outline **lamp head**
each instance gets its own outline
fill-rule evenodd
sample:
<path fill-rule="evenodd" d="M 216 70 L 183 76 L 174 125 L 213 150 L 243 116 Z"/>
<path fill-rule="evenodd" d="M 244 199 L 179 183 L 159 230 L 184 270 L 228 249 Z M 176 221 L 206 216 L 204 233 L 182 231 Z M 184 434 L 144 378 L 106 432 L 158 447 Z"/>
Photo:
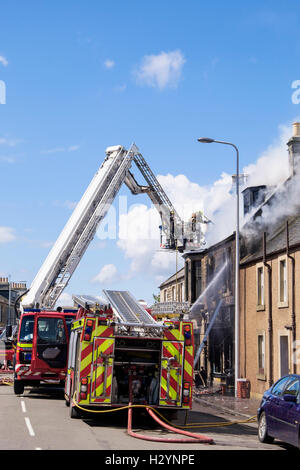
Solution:
<path fill-rule="evenodd" d="M 196 139 L 199 141 L 197 142 L 204 143 L 213 143 L 214 141 L 215 140 L 207 137 L 203 137 L 201 138 Z"/>

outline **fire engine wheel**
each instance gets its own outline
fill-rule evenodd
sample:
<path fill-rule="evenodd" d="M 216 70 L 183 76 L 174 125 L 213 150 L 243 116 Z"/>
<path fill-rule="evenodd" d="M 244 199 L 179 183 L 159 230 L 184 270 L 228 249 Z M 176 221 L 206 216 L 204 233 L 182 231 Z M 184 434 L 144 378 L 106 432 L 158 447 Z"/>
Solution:
<path fill-rule="evenodd" d="M 17 380 L 15 377 L 14 382 L 14 392 L 16 395 L 20 395 L 23 394 L 24 390 L 24 385 L 25 387 L 24 381 L 20 380 Z"/>
<path fill-rule="evenodd" d="M 70 408 L 70 417 L 73 419 L 77 419 L 81 417 L 79 409 L 74 405 L 71 405 Z"/>

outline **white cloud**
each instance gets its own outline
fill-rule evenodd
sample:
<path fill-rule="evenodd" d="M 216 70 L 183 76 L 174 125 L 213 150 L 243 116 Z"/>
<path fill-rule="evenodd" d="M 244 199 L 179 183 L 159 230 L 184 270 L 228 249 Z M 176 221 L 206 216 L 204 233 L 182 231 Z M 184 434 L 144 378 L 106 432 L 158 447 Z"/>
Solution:
<path fill-rule="evenodd" d="M 0 226 L 0 243 L 5 243 L 10 242 L 16 239 L 16 236 L 13 228 L 10 227 Z"/>
<path fill-rule="evenodd" d="M 69 152 L 72 152 L 77 150 L 81 147 L 78 145 L 73 145 L 66 148 L 68 149 L 65 149 Z"/>
<path fill-rule="evenodd" d="M 0 161 L 3 162 L 11 164 L 15 163 L 16 161 L 15 157 L 9 156 L 0 156 Z"/>
<path fill-rule="evenodd" d="M 268 186 L 276 185 L 288 177 L 288 164 L 287 143 L 292 135 L 292 125 L 281 125 L 279 128 L 279 136 L 272 145 L 269 146 L 260 156 L 255 163 L 249 165 L 244 168 L 244 173 L 248 175 L 248 186 L 259 185 L 270 185 Z"/>
<path fill-rule="evenodd" d="M 81 147 L 78 145 L 70 145 L 72 146 L 64 147 L 57 147 L 44 151 L 40 152 L 43 154 L 53 154 L 61 152 L 72 152 L 77 150 Z"/>
<path fill-rule="evenodd" d="M 66 201 L 55 200 L 53 203 L 54 206 L 57 207 L 63 207 L 73 211 L 77 205 L 77 202 L 75 201 L 66 200 Z"/>
<path fill-rule="evenodd" d="M 118 275 L 118 271 L 115 265 L 111 264 L 108 264 L 103 266 L 99 273 L 92 279 L 92 282 L 98 282 L 102 284 L 105 284 L 113 282 L 117 280 L 119 276 Z"/>
<path fill-rule="evenodd" d="M 176 88 L 181 77 L 182 73 L 182 69 L 185 62 L 185 58 L 180 50 L 176 50 L 167 53 L 163 52 L 157 55 L 148 55 L 144 56 L 139 66 L 135 71 L 135 75 L 138 83 L 153 87 L 158 87 L 159 89 L 163 89 L 167 87 Z"/>
<path fill-rule="evenodd" d="M 5 57 L 1 55 L 0 56 L 0 64 L 1 64 L 6 67 L 8 65 L 8 61 L 7 61 L 6 57 Z"/>
<path fill-rule="evenodd" d="M 66 307 L 72 307 L 74 304 L 72 297 L 72 295 L 65 292 L 63 292 L 58 299 L 56 303 L 55 307 L 59 306 Z"/>
<path fill-rule="evenodd" d="M 5 137 L 0 137 L 0 145 L 7 145 L 5 146 L 13 147 L 17 145 L 18 141 L 13 139 L 3 138 Z"/>
<path fill-rule="evenodd" d="M 110 69 L 114 67 L 115 66 L 115 62 L 113 60 L 109 59 L 107 59 L 106 61 L 105 59 L 104 66 L 108 69 Z"/>
<path fill-rule="evenodd" d="M 121 93 L 126 91 L 127 87 L 127 85 L 125 84 L 121 85 L 120 85 L 116 87 L 115 86 L 115 91 Z"/>

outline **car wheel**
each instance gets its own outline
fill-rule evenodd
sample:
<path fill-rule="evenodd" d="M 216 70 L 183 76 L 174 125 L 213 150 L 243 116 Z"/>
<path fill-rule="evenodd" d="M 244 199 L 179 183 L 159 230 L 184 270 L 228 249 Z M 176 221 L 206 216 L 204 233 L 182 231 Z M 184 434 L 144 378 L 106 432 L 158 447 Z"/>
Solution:
<path fill-rule="evenodd" d="M 258 438 L 260 442 L 265 443 L 272 443 L 274 439 L 274 438 L 268 435 L 267 428 L 267 423 L 266 416 L 265 412 L 262 412 L 259 418 L 258 425 Z"/>

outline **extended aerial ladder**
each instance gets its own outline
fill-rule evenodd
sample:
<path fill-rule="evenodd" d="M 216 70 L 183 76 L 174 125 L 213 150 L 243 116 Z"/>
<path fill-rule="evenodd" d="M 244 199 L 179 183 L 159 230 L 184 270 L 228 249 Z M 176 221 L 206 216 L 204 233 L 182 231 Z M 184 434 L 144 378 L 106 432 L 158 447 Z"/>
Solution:
<path fill-rule="evenodd" d="M 107 213 L 124 181 L 133 194 L 147 193 L 160 214 L 161 220 L 161 230 L 165 233 L 166 241 L 163 247 L 170 250 L 177 250 L 181 252 L 194 246 L 200 247 L 204 242 L 201 224 L 209 222 L 201 212 L 195 213 L 187 223 L 183 222 L 135 144 L 132 144 L 128 151 L 122 146 L 107 147 L 106 152 L 106 158 L 95 175 L 72 214 L 33 281 L 29 290 L 21 300 L 21 311 L 25 308 L 37 308 L 50 309 L 54 307 L 57 300 L 67 285 L 87 248 L 94 237 L 97 228 Z M 148 185 L 139 185 L 130 170 L 134 161 Z"/>

